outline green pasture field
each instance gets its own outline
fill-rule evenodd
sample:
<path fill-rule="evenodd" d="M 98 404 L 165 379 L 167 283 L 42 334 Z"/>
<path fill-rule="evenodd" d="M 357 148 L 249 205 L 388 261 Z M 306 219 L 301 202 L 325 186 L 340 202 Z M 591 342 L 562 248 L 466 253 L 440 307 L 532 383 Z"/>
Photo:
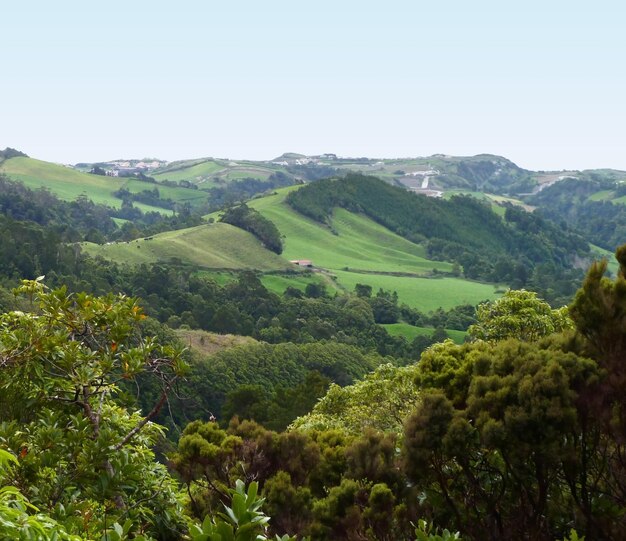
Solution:
<path fill-rule="evenodd" d="M 621 196 L 611 200 L 612 203 L 617 204 L 626 204 L 626 196 Z"/>
<path fill-rule="evenodd" d="M 435 329 L 426 327 L 418 327 L 403 323 L 397 323 L 382 325 L 391 336 L 402 336 L 410 342 L 417 336 L 431 336 Z M 449 336 L 455 343 L 460 344 L 464 343 L 467 333 L 464 331 L 450 329 L 446 329 L 446 331 Z"/>
<path fill-rule="evenodd" d="M 265 249 L 253 235 L 228 224 L 217 223 L 161 233 L 150 238 L 100 245 L 89 243 L 80 244 L 88 254 L 94 256 L 99 255 L 108 259 L 130 264 L 153 263 L 160 261 L 170 261 L 175 258 L 185 263 L 196 265 L 200 267 L 218 269 L 256 269 L 264 271 L 282 270 L 290 267 L 289 263 L 275 254 Z"/>
<path fill-rule="evenodd" d="M 221 223 L 159 234 L 151 240 L 139 240 L 102 246 L 84 244 L 87 253 L 134 264 L 175 259 L 207 269 L 239 269 L 254 268 L 265 272 L 298 267 L 288 264 L 289 259 L 311 259 L 315 266 L 326 270 L 311 277 L 266 275 L 262 278 L 264 285 L 281 294 L 288 285 L 304 289 L 309 280 L 323 280 L 331 293 L 336 290 L 352 291 L 357 283 L 370 284 L 376 292 L 380 288 L 397 292 L 401 302 L 428 312 L 441 306 L 446 309 L 464 303 L 472 304 L 497 297 L 496 286 L 455 278 L 426 278 L 434 272 L 451 272 L 451 263 L 428 260 L 423 246 L 412 243 L 362 215 L 354 214 L 342 209 L 336 209 L 330 228 L 304 217 L 285 204 L 284 198 L 295 186 L 279 190 L 273 195 L 253 200 L 248 203 L 274 222 L 284 236 L 284 250 L 282 258 L 264 249 L 253 236 L 237 228 Z M 219 214 L 215 213 L 209 216 L 217 219 Z M 335 283 L 329 275 L 337 277 Z"/>
<path fill-rule="evenodd" d="M 500 216 L 504 216 L 506 208 L 502 204 L 509 203 L 521 207 L 528 211 L 534 210 L 534 207 L 527 205 L 519 199 L 481 192 L 466 190 L 446 190 L 443 196 L 446 200 L 456 195 L 466 195 L 474 197 L 478 199 L 491 202 L 491 207 L 493 211 Z"/>
<path fill-rule="evenodd" d="M 626 204 L 626 196 L 615 197 L 615 191 L 611 190 L 603 190 L 596 192 L 589 196 L 587 200 L 596 201 L 609 201 L 615 204 Z"/>
<path fill-rule="evenodd" d="M 266 180 L 273 172 L 272 170 L 255 167 L 234 167 L 225 171 L 221 174 L 219 176 L 225 180 L 231 181 L 234 180 L 240 180 L 246 178 L 253 178 L 262 180 Z"/>
<path fill-rule="evenodd" d="M 611 190 L 602 190 L 597 192 L 596 192 L 589 196 L 588 199 L 592 201 L 601 201 L 610 200 L 613 196 L 615 191 Z"/>
<path fill-rule="evenodd" d="M 310 259 L 315 266 L 326 269 L 337 277 L 337 285 L 347 291 L 352 291 L 357 283 L 369 284 L 376 291 L 380 288 L 397 292 L 401 301 L 425 311 L 433 310 L 439 307 L 448 308 L 465 303 L 475 304 L 481 301 L 498 298 L 497 286 L 470 281 L 458 278 L 425 278 L 435 270 L 449 273 L 452 269 L 451 263 L 428 260 L 424 248 L 395 234 L 364 216 L 351 213 L 343 209 L 336 209 L 332 222 L 336 235 L 331 229 L 305 217 L 290 208 L 284 201 L 285 195 L 298 187 L 289 187 L 279 190 L 273 195 L 253 200 L 249 204 L 275 223 L 281 233 L 285 235 L 283 256 L 287 259 Z"/>
<path fill-rule="evenodd" d="M 397 292 L 400 302 L 427 312 L 432 311 L 439 307 L 447 309 L 463 304 L 470 304 L 475 305 L 482 301 L 495 299 L 500 296 L 501 287 L 493 284 L 487 284 L 451 277 L 437 278 L 402 277 L 377 274 L 363 274 L 341 271 L 335 271 L 339 283 L 350 291 L 354 290 L 355 285 L 359 283 L 371 285 L 375 293 L 379 288 Z"/>
<path fill-rule="evenodd" d="M 185 180 L 199 184 L 201 180 L 214 176 L 218 173 L 226 168 L 226 165 L 212 160 L 208 160 L 187 167 L 183 164 L 170 165 L 163 171 L 155 171 L 151 176 L 157 180 L 165 180 L 176 181 Z M 205 187 L 205 183 L 201 183 L 201 187 Z"/>
<path fill-rule="evenodd" d="M 0 171 L 6 174 L 9 178 L 21 181 L 28 187 L 34 189 L 45 187 L 60 198 L 68 201 L 72 201 L 84 194 L 94 202 L 117 208 L 121 207 L 121 201 L 111 194 L 122 186 L 121 180 L 114 177 L 107 177 L 83 173 L 64 166 L 30 158 L 16 157 L 2 163 Z"/>
<path fill-rule="evenodd" d="M 134 179 L 125 179 L 124 177 L 122 187 L 133 193 L 138 193 L 145 190 L 150 190 L 157 188 L 162 199 L 170 199 L 179 203 L 190 203 L 191 206 L 206 202 L 208 196 L 206 192 L 199 190 L 181 187 L 173 187 L 159 184 L 149 183 Z M 134 205 L 139 205 L 135 201 Z"/>

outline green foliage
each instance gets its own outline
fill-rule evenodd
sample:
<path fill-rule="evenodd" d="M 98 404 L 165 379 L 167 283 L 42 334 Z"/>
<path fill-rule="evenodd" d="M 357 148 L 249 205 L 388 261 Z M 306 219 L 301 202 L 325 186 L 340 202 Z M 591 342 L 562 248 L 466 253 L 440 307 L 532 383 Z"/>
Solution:
<path fill-rule="evenodd" d="M 220 221 L 236 226 L 249 232 L 259 239 L 266 248 L 280 255 L 283 249 L 280 233 L 276 226 L 268 219 L 262 215 L 256 210 L 243 203 L 241 205 L 228 208 L 221 217 Z"/>
<path fill-rule="evenodd" d="M 417 368 L 413 366 L 399 368 L 388 364 L 381 366 L 362 380 L 350 386 L 342 387 L 332 384 L 324 397 L 318 402 L 310 413 L 295 420 L 292 424 L 292 428 L 302 430 L 323 430 L 338 429 L 350 434 L 361 434 L 367 427 L 382 431 L 400 433 L 404 419 L 414 408 L 419 398 L 419 390 L 414 383 Z"/>
<path fill-rule="evenodd" d="M 277 385 L 271 393 L 259 385 L 242 385 L 227 394 L 221 413 L 222 419 L 228 420 L 236 416 L 242 419 L 250 419 L 262 424 L 268 429 L 280 431 L 285 429 L 296 417 L 307 414 L 314 407 L 316 403 L 326 392 L 331 381 L 316 370 L 311 370 L 306 376 L 303 382 L 292 388 L 282 385 Z"/>
<path fill-rule="evenodd" d="M 31 504 L 18 489 L 12 486 L 0 486 L 0 538 L 9 540 L 20 541 L 50 540 L 61 541 L 80 541 L 80 537 L 67 534 L 63 528 L 54 520 L 48 516 L 39 512 L 37 508 Z M 14 465 L 18 464 L 17 457 L 0 448 L 0 478 L 5 477 Z"/>
<path fill-rule="evenodd" d="M 510 539 L 509 532 L 524 531 L 533 539 L 550 539 L 565 532 L 565 526 L 580 517 L 571 504 L 580 497 L 570 491 L 573 486 L 561 481 L 574 471 L 578 473 L 588 457 L 580 454 L 579 442 L 584 433 L 577 400 L 599 378 L 598 368 L 593 361 L 561 350 L 547 343 L 543 346 L 510 340 L 493 344 L 482 342 L 460 346 L 448 342 L 432 348 L 422 356 L 417 380 L 423 389 L 418 407 L 406 422 L 404 449 L 408 477 L 424 489 L 423 506 L 431 510 L 436 521 L 452 524 L 474 538 Z"/>
<path fill-rule="evenodd" d="M 577 532 L 576 531 L 572 529 L 569 535 L 563 538 L 563 541 L 585 541 L 585 536 L 579 536 Z"/>
<path fill-rule="evenodd" d="M 477 323 L 469 328 L 468 332 L 470 337 L 474 340 L 498 341 L 510 338 L 531 342 L 536 341 L 545 336 L 572 328 L 573 324 L 568 315 L 567 307 L 552 310 L 549 304 L 538 298 L 536 293 L 523 290 L 509 290 L 497 301 L 480 304 L 477 310 Z"/>
<path fill-rule="evenodd" d="M 272 526 L 279 531 L 302 532 L 306 529 L 312 518 L 312 508 L 313 498 L 310 487 L 293 485 L 291 474 L 281 470 L 266 480 L 263 491 L 266 499 L 265 507 L 272 518 Z"/>
<path fill-rule="evenodd" d="M 271 410 L 262 415 L 264 406 L 258 405 L 268 400 L 280 409 L 281 404 L 289 410 L 297 412 L 300 400 L 307 404 L 313 403 L 318 396 L 307 396 L 310 391 L 320 390 L 319 382 L 315 382 L 311 372 L 315 371 L 324 378 L 346 386 L 381 364 L 382 358 L 374 354 L 365 354 L 356 347 L 332 342 L 319 342 L 300 345 L 288 343 L 272 345 L 264 343 L 246 345 L 219 352 L 208 360 L 195 362 L 189 378 L 201 404 L 200 408 L 228 421 L 222 414 L 222 405 L 228 400 L 227 408 L 223 413 L 241 414 L 247 418 L 253 418 L 258 421 L 271 420 Z M 291 390 L 303 385 L 308 380 L 309 389 L 299 388 L 307 392 L 301 397 Z M 322 380 L 321 388 L 327 384 Z"/>
<path fill-rule="evenodd" d="M 612 250 L 623 242 L 626 235 L 626 207 L 617 199 L 601 200 L 596 200 L 596 196 L 601 196 L 604 192 L 608 198 L 623 195 L 613 191 L 620 185 L 616 183 L 617 178 L 610 179 L 592 178 L 586 179 L 566 179 L 547 187 L 529 199 L 530 204 L 538 206 L 544 215 L 558 223 L 563 222 L 581 232 L 591 242 L 608 250 Z"/>
<path fill-rule="evenodd" d="M 459 532 L 452 533 L 446 529 L 445 529 L 439 533 L 439 528 L 435 528 L 432 523 L 429 523 L 421 518 L 415 528 L 416 541 L 449 541 L 456 540 L 461 541 L 462 539 Z"/>
<path fill-rule="evenodd" d="M 152 448 L 164 432 L 150 421 L 166 401 L 168 392 L 185 367 L 178 352 L 138 333 L 138 324 L 144 317 L 135 300 L 111 295 L 101 298 L 85 294 L 69 295 L 65 289 L 47 290 L 39 281 L 25 282 L 19 290 L 32 304 L 31 312 L 8 312 L 0 317 L 0 356 L 3 360 L 0 375 L 0 443 L 20 457 L 19 467 L 12 472 L 13 483 L 22 488 L 33 505 L 46 510 L 70 532 L 96 536 L 117 521 L 131 520 L 134 533 L 170 536 L 183 525 L 175 484 L 163 466 L 155 462 Z M 149 374 L 159 382 L 159 393 L 149 412 L 130 412 L 120 406 L 117 398 L 121 381 L 133 382 L 142 374 Z"/>
<path fill-rule="evenodd" d="M 265 534 L 270 518 L 261 511 L 264 500 L 258 497 L 258 483 L 251 482 L 246 492 L 245 484 L 241 480 L 237 480 L 235 489 L 229 491 L 232 498 L 231 507 L 224 505 L 224 511 L 213 517 L 207 516 L 201 525 L 192 525 L 189 534 L 191 541 L 265 541 L 269 539 Z M 295 541 L 295 537 L 275 535 L 276 541 Z"/>

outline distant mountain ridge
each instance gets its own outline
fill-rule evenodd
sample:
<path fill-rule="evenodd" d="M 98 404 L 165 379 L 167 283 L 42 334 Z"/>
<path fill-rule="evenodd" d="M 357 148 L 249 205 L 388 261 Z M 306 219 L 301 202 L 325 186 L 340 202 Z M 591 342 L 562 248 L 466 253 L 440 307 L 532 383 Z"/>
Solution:
<path fill-rule="evenodd" d="M 592 170 L 534 171 L 522 168 L 507 158 L 491 154 L 480 154 L 473 156 L 456 156 L 437 154 L 428 157 L 396 158 L 342 157 L 332 153 L 313 155 L 287 152 L 271 160 L 234 160 L 208 157 L 168 162 L 161 160 L 118 160 L 88 164 L 75 164 L 79 168 L 84 169 L 90 166 L 109 167 L 113 170 L 121 166 L 141 167 L 158 180 L 184 181 L 208 188 L 235 180 L 252 179 L 266 181 L 273 175 L 285 175 L 292 183 L 315 180 L 330 176 L 342 176 L 350 172 L 359 172 L 376 176 L 394 184 L 402 185 L 414 191 L 431 190 L 463 189 L 505 195 L 515 195 L 537 193 L 544 186 L 572 177 L 584 180 L 610 179 L 615 181 L 626 180 L 626 172 L 609 168 Z"/>
<path fill-rule="evenodd" d="M 417 193 L 439 196 L 448 191 L 480 192 L 509 197 L 531 197 L 547 187 L 567 179 L 618 184 L 626 180 L 626 171 L 606 168 L 590 170 L 534 171 L 522 168 L 507 158 L 491 154 L 480 154 L 473 156 L 454 156 L 443 154 L 412 158 L 394 158 L 344 157 L 331 153 L 308 155 L 292 152 L 287 152 L 271 160 L 236 160 L 208 157 L 168 162 L 159 158 L 121 159 L 89 163 L 81 162 L 69 167 L 85 173 L 94 171 L 106 176 L 146 176 L 166 186 L 198 189 L 209 192 L 210 205 L 219 206 L 234 200 L 245 200 L 259 193 L 284 186 L 309 182 L 331 177 L 342 177 L 351 173 L 360 173 L 378 177 L 393 185 L 402 186 Z M 27 158 L 25 153 L 8 148 L 0 152 L 0 165 L 16 157 Z M 10 178 L 12 169 L 7 165 L 0 166 Z M 48 187 L 54 192 L 54 182 Z"/>

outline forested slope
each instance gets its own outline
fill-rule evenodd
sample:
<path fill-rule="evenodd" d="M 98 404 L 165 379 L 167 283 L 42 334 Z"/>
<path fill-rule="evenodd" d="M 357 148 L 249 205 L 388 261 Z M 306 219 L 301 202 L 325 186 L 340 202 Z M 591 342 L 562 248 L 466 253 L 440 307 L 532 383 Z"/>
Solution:
<path fill-rule="evenodd" d="M 356 175 L 349 175 L 342 179 L 320 181 L 288 194 L 287 201 L 297 211 L 321 223 L 330 224 L 334 209 L 339 208 L 362 213 L 400 235 L 414 242 L 425 244 L 429 258 L 456 261 L 462 265 L 466 277 L 509 282 L 519 286 L 531 283 L 535 274 L 535 286 L 538 281 L 537 272 L 557 275 L 562 271 L 571 272 L 575 258 L 589 258 L 590 251 L 588 242 L 576 233 L 533 214 L 512 206 L 507 207 L 503 218 L 493 213 L 488 205 L 469 197 L 456 197 L 446 200 L 414 194 L 371 177 Z"/>

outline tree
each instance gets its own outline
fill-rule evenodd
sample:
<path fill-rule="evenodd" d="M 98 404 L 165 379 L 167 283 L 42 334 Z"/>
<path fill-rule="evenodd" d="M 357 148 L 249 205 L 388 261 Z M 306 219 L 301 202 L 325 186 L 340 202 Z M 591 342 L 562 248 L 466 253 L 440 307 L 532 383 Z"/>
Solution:
<path fill-rule="evenodd" d="M 615 521 L 614 509 L 604 487 L 594 486 L 593 470 L 597 458 L 588 456 L 586 449 L 593 447 L 594 434 L 584 430 L 590 420 L 581 414 L 579 400 L 598 379 L 598 366 L 591 360 L 560 349 L 559 344 L 533 344 L 512 340 L 495 343 L 481 342 L 459 346 L 449 343 L 434 346 L 422 356 L 417 383 L 422 387 L 421 400 L 405 425 L 404 453 L 407 477 L 423 491 L 423 506 L 438 522 L 455 525 L 474 539 L 519 539 L 519 531 L 531 539 L 554 539 L 567 533 L 572 524 L 586 528 L 601 538 L 611 538 L 597 525 L 602 521 Z M 595 507 L 592 516 L 586 516 L 581 499 L 581 492 L 590 491 Z"/>
<path fill-rule="evenodd" d="M 534 341 L 544 336 L 573 327 L 566 307 L 554 311 L 548 304 L 537 297 L 536 293 L 524 290 L 508 290 L 499 300 L 480 304 L 477 311 L 477 323 L 469 327 L 469 335 L 474 340 L 498 341 L 508 338 L 515 338 L 525 341 Z"/>
<path fill-rule="evenodd" d="M 361 381 L 343 388 L 337 385 L 331 385 L 325 396 L 318 402 L 310 413 L 295 420 L 290 427 L 301 430 L 322 430 L 339 429 L 350 434 L 360 434 L 367 428 L 390 432 L 402 432 L 402 421 L 414 408 L 419 396 L 419 391 L 414 382 L 416 371 L 414 366 L 397 368 L 389 363 L 379 367 Z"/>
<path fill-rule="evenodd" d="M 281 236 L 279 231 L 275 224 L 256 210 L 243 203 L 229 208 L 221 216 L 220 221 L 239 227 L 251 233 L 258 238 L 263 245 L 268 249 L 278 254 L 282 254 L 283 246 Z"/>
<path fill-rule="evenodd" d="M 357 283 L 354 288 L 355 294 L 359 297 L 361 297 L 370 298 L 372 294 L 372 286 L 370 285 L 365 284 Z"/>
<path fill-rule="evenodd" d="M 620 265 L 619 273 L 614 280 L 606 277 L 607 261 L 595 262 L 589 270 L 582 287 L 577 293 L 570 309 L 576 328 L 585 341 L 584 351 L 596 360 L 604 375 L 588 392 L 583 403 L 590 421 L 590 430 L 598 428 L 600 432 L 595 432 L 598 444 L 595 448 L 599 465 L 605 464 L 605 468 L 598 470 L 597 484 L 606 488 L 611 505 L 623 509 L 626 504 L 626 449 L 623 444 L 626 439 L 626 244 L 617 249 L 616 257 Z M 586 514 L 591 514 L 595 506 L 589 498 L 584 498 Z M 623 531 L 623 522 L 615 520 L 615 525 L 620 524 Z M 614 526 L 613 532 L 619 531 L 620 526 Z"/>
<path fill-rule="evenodd" d="M 12 474 L 14 484 L 22 489 L 33 505 L 47 510 L 72 533 L 99 535 L 118 519 L 131 519 L 134 530 L 169 538 L 182 526 L 181 509 L 176 496 L 175 484 L 162 465 L 156 463 L 151 448 L 163 434 L 162 428 L 150 421 L 165 403 L 172 386 L 185 368 L 179 352 L 139 333 L 139 324 L 145 316 L 134 299 L 113 296 L 97 297 L 85 294 L 69 295 L 65 289 L 49 290 L 39 281 L 25 281 L 17 291 L 29 299 L 32 312 L 9 312 L 0 317 L 0 439 L 21 461 Z M 129 388 L 141 375 L 156 379 L 158 392 L 150 412 L 128 412 L 116 399 L 123 388 Z"/>
<path fill-rule="evenodd" d="M 305 295 L 310 298 L 318 298 L 325 297 L 327 294 L 326 286 L 324 284 L 316 282 L 311 282 L 306 285 L 305 290 Z"/>

